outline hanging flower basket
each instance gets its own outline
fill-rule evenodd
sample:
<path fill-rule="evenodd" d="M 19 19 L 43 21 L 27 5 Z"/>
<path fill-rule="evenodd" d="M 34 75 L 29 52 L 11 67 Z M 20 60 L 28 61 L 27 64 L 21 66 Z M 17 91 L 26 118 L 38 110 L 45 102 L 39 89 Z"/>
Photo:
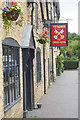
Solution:
<path fill-rule="evenodd" d="M 2 17 L 4 25 L 4 27 L 8 32 L 9 30 L 9 28 L 16 25 L 22 26 L 23 19 L 23 15 L 21 5 L 16 2 L 17 1 L 11 0 L 10 3 L 10 7 L 8 8 L 9 7 L 2 9 Z"/>
<path fill-rule="evenodd" d="M 45 31 L 40 33 L 37 41 L 41 44 L 46 44 L 46 42 L 49 42 L 49 34 L 48 36 L 49 32 L 50 31 L 44 30 Z"/>
<path fill-rule="evenodd" d="M 6 13 L 6 16 L 8 20 L 15 21 L 18 19 L 19 15 L 20 14 L 15 12 L 17 11 L 13 9 L 12 11 Z"/>
<path fill-rule="evenodd" d="M 38 39 L 37 42 L 38 40 L 40 44 L 45 44 L 46 42 L 46 41 L 42 39 Z"/>

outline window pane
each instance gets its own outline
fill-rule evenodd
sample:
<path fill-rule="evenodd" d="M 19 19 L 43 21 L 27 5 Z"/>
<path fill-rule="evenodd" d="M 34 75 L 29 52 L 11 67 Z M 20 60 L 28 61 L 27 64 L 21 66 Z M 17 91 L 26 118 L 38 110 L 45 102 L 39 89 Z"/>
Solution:
<path fill-rule="evenodd" d="M 39 79 L 41 82 L 41 72 L 39 72 Z"/>
<path fill-rule="evenodd" d="M 35 14 L 36 22 L 36 29 L 38 29 L 38 4 L 36 2 L 36 9 L 34 10 L 36 10 Z"/>
<path fill-rule="evenodd" d="M 18 64 L 15 68 L 15 74 L 18 78 L 19 76 L 19 68 Z"/>
<path fill-rule="evenodd" d="M 19 96 L 19 79 L 16 83 L 16 98 L 20 97 Z"/>
<path fill-rule="evenodd" d="M 5 78 L 6 76 L 4 70 L 3 71 L 3 75 L 4 85 L 6 85 Z M 4 68 L 3 67 L 3 69 L 4 69 Z"/>
<path fill-rule="evenodd" d="M 13 103 L 15 99 L 14 95 L 15 97 L 15 93 L 13 92 L 15 92 L 14 87 L 15 89 L 14 84 L 12 84 L 13 94 Z"/>
<path fill-rule="evenodd" d="M 7 99 L 6 88 L 4 88 L 4 105 L 7 105 Z"/>
<path fill-rule="evenodd" d="M 12 71 L 12 51 L 10 46 L 9 48 L 9 75 L 10 79 L 9 77 L 10 81 L 10 85 L 12 81 L 11 73 Z"/>
<path fill-rule="evenodd" d="M 5 67 L 5 71 L 6 77 L 5 76 L 6 81 L 6 85 L 8 85 L 9 82 L 8 77 L 8 67 Z"/>
<path fill-rule="evenodd" d="M 14 67 L 12 67 L 12 71 L 11 75 L 12 79 L 12 83 L 14 83 Z"/>
<path fill-rule="evenodd" d="M 3 66 L 4 68 L 7 67 L 8 63 L 8 57 L 7 59 L 8 53 L 8 49 L 7 48 L 3 48 Z M 4 70 L 5 72 L 5 69 Z"/>
<path fill-rule="evenodd" d="M 17 49 L 15 49 L 15 65 L 18 65 L 19 63 L 19 56 L 18 58 L 19 54 L 19 50 Z"/>
<path fill-rule="evenodd" d="M 14 50 L 12 46 L 12 66 L 14 66 Z"/>
<path fill-rule="evenodd" d="M 4 103 L 5 105 L 9 105 L 9 87 L 5 87 L 7 88 L 4 88 Z"/>
<path fill-rule="evenodd" d="M 38 48 L 36 53 L 36 57 L 37 69 L 37 82 L 39 83 L 41 80 L 41 52 L 39 48 Z"/>
<path fill-rule="evenodd" d="M 10 87 L 10 101 L 13 102 L 13 84 L 11 84 Z"/>

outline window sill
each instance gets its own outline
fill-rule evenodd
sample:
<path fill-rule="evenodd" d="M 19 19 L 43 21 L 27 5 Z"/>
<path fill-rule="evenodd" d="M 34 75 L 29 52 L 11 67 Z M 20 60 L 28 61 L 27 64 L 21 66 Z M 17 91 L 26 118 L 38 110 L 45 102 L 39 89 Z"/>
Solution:
<path fill-rule="evenodd" d="M 4 109 L 4 114 L 6 112 L 16 104 L 22 99 L 21 97 L 19 98 L 15 101 L 13 102 L 15 103 L 13 103 L 7 107 L 5 108 Z"/>

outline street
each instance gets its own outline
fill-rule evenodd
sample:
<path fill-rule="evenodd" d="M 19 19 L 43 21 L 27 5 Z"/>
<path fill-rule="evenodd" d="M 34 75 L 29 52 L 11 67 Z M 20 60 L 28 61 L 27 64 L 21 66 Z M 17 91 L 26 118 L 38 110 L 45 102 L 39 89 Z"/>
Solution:
<path fill-rule="evenodd" d="M 71 70 L 67 71 L 66 69 L 63 74 L 62 73 L 60 77 L 59 75 L 54 83 L 52 83 L 52 85 L 48 89 L 48 93 L 42 97 L 40 101 L 38 102 L 42 103 L 42 107 L 40 109 L 36 109 L 32 111 L 29 111 L 28 116 L 28 118 L 36 118 L 34 117 L 39 118 L 78 118 L 78 70 Z"/>

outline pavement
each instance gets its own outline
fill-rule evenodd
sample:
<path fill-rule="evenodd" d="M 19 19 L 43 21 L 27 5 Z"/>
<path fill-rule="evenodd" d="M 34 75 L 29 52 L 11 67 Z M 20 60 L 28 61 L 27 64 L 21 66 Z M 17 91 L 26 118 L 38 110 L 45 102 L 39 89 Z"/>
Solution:
<path fill-rule="evenodd" d="M 80 120 L 80 64 L 79 62 L 79 66 L 78 77 L 78 116 L 79 120 Z"/>
<path fill-rule="evenodd" d="M 78 70 L 70 70 L 68 71 L 63 71 L 65 72 L 60 75 L 62 76 L 58 76 L 55 82 L 53 83 L 52 84 L 48 90 L 47 94 L 42 97 L 39 102 L 42 103 L 42 107 L 39 109 L 34 109 L 33 111 L 29 111 L 28 114 L 28 118 L 78 118 Z"/>

